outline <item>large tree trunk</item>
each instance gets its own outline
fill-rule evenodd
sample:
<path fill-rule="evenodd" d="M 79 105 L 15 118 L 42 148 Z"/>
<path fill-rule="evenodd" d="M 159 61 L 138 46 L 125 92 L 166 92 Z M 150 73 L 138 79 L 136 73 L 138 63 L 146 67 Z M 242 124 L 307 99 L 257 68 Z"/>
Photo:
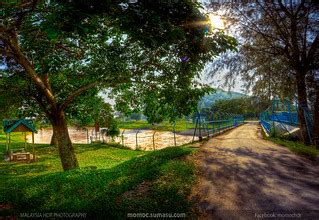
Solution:
<path fill-rule="evenodd" d="M 318 150 L 319 148 L 319 85 L 316 85 L 316 98 L 314 106 L 314 110 L 313 131 L 313 142 Z"/>
<path fill-rule="evenodd" d="M 305 109 L 308 109 L 307 95 L 306 90 L 306 86 L 304 76 L 305 75 L 301 73 L 297 73 L 296 75 L 297 80 L 298 106 L 298 111 L 299 125 L 301 133 L 301 136 L 303 143 L 308 144 L 310 143 L 310 140 L 308 134 L 308 130 L 306 122 L 305 113 Z"/>
<path fill-rule="evenodd" d="M 51 115 L 51 120 L 55 137 L 56 145 L 58 148 L 61 161 L 63 169 L 65 170 L 69 170 L 75 168 L 79 166 L 70 137 L 69 136 L 67 125 L 64 112 L 62 111 Z"/>
<path fill-rule="evenodd" d="M 61 105 L 56 102 L 56 98 L 53 93 L 48 80 L 48 75 L 46 74 L 44 80 L 39 76 L 35 70 L 34 66 L 23 53 L 20 48 L 20 43 L 18 39 L 18 36 L 14 29 L 9 28 L 10 32 L 4 33 L 7 35 L 1 36 L 1 40 L 9 47 L 13 54 L 13 58 L 24 68 L 26 74 L 30 79 L 36 87 L 37 90 L 41 97 L 35 96 L 35 98 L 49 118 L 53 127 L 54 140 L 55 144 L 58 148 L 60 157 L 62 164 L 63 169 L 67 170 L 78 167 L 78 163 L 71 140 L 70 139 L 68 131 L 64 112 L 63 111 L 77 96 L 98 84 L 98 82 L 95 82 L 79 88 L 79 89 L 71 93 Z"/>
<path fill-rule="evenodd" d="M 51 136 L 50 146 L 54 146 L 57 147 L 58 143 L 57 145 L 57 140 L 56 136 L 55 132 L 56 134 L 55 130 L 53 130 L 52 137 Z"/>

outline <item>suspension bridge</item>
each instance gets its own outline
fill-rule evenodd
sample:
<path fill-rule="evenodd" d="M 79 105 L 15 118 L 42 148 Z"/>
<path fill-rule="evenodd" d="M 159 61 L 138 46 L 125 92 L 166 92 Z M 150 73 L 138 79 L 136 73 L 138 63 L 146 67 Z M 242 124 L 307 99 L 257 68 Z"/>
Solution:
<path fill-rule="evenodd" d="M 260 122 L 262 127 L 267 135 L 274 134 L 272 135 L 293 136 L 299 136 L 299 130 L 298 107 L 297 103 L 293 104 L 290 100 L 286 99 L 282 100 L 274 99 L 271 106 L 268 107 L 265 111 L 260 114 Z M 308 133 L 309 139 L 312 140 L 312 131 L 313 125 L 312 116 L 308 109 L 302 106 L 301 107 L 302 111 L 304 111 Z"/>
<path fill-rule="evenodd" d="M 295 135 L 299 134 L 298 106 L 287 100 L 273 100 L 270 106 L 260 114 L 260 126 L 256 123 L 247 123 L 230 131 L 209 139 L 200 146 L 200 151 L 192 156 L 200 171 L 199 178 L 190 198 L 197 203 L 199 211 L 205 219 L 250 219 L 259 215 L 258 210 L 284 210 L 289 214 L 291 210 L 317 210 L 319 186 L 319 171 L 318 166 L 294 154 L 286 148 L 264 139 L 261 132 L 262 128 L 269 136 L 272 132 L 278 135 Z M 230 122 L 229 127 L 235 127 L 235 122 L 238 117 L 240 125 L 244 122 L 242 116 L 230 115 L 222 120 L 215 115 L 219 115 L 214 111 L 215 116 L 203 115 L 197 115 L 197 128 L 211 133 L 215 123 Z M 308 128 L 312 125 L 311 116 L 306 108 L 302 108 L 305 114 Z M 317 213 L 302 212 L 299 216 L 312 215 L 318 217 Z M 208 124 L 212 127 L 207 129 Z"/>
<path fill-rule="evenodd" d="M 244 123 L 244 119 L 243 115 L 238 115 L 230 113 L 217 111 L 212 111 L 208 109 L 205 110 L 207 111 L 198 112 L 195 116 L 193 120 L 195 124 L 195 127 L 193 135 L 193 142 L 194 140 L 197 135 L 200 141 L 205 136 L 210 137 L 210 136 L 214 136 L 221 133 L 222 132 L 228 130 L 228 129 L 236 127 Z"/>

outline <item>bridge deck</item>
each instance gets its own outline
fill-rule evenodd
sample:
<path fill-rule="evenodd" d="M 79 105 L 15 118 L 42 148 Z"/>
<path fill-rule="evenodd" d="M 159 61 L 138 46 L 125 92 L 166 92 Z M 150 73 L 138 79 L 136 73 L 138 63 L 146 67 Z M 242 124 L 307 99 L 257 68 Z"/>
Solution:
<path fill-rule="evenodd" d="M 255 124 L 246 124 L 212 139 L 211 139 L 200 148 L 200 152 L 193 156 L 196 163 L 202 172 L 199 180 L 193 191 L 193 199 L 200 203 L 199 208 L 202 213 L 202 218 L 207 219 L 255 219 L 254 213 L 261 210 L 283 212 L 283 210 L 318 210 L 319 198 L 319 166 L 312 163 L 292 153 L 287 149 L 268 141 L 262 139 L 259 126 Z"/>

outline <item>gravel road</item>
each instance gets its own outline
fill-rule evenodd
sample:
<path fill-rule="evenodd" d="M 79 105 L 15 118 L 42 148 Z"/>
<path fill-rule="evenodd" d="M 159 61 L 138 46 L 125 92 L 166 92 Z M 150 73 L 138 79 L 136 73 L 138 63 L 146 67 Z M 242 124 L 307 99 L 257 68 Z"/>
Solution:
<path fill-rule="evenodd" d="M 254 219 L 264 217 L 268 217 L 275 219 L 283 216 L 290 217 L 296 217 L 300 219 L 319 219 L 319 166 L 290 152 L 289 150 L 283 147 L 262 139 L 260 132 L 260 127 L 256 124 L 250 123 L 241 126 L 217 137 L 215 137 L 201 146 L 199 152 L 192 157 L 199 168 L 199 182 L 194 186 L 191 199 L 197 203 L 200 215 L 200 219 Z"/>

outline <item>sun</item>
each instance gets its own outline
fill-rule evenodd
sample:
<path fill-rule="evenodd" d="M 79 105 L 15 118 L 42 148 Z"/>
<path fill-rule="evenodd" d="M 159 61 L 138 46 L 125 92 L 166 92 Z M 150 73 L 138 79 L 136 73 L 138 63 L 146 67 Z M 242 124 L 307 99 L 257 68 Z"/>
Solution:
<path fill-rule="evenodd" d="M 213 29 L 223 29 L 225 28 L 224 23 L 224 22 L 221 17 L 221 16 L 214 14 L 209 14 L 210 23 Z"/>

